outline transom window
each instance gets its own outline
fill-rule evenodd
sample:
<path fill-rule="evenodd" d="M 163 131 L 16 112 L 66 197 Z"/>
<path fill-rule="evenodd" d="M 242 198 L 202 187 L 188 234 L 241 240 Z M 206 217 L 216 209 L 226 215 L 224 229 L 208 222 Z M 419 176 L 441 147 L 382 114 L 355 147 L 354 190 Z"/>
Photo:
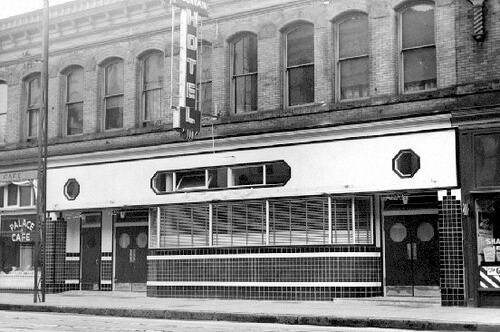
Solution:
<path fill-rule="evenodd" d="M 368 197 L 303 197 L 212 203 L 182 204 L 171 205 L 150 209 L 150 248 L 171 248 L 214 247 L 295 245 L 358 244 L 373 244 L 373 214 L 372 199 Z"/>
<path fill-rule="evenodd" d="M 256 164 L 220 167 L 212 168 L 171 171 L 161 171 L 156 173 L 153 177 L 151 182 L 152 188 L 155 193 L 160 194 L 198 190 L 210 190 L 227 188 L 265 186 L 274 186 L 285 185 L 291 177 L 291 168 L 283 161 L 278 161 L 261 164 Z"/>
<path fill-rule="evenodd" d="M 370 39 L 369 32 L 368 19 L 366 15 L 362 14 L 354 14 L 342 20 L 336 24 L 337 48 L 337 68 L 336 72 L 337 80 L 337 98 L 341 100 L 363 98 L 368 96 L 369 76 L 369 45 Z"/>
<path fill-rule="evenodd" d="M 235 113 L 240 113 L 257 110 L 257 37 L 251 33 L 236 40 L 232 43 L 232 83 L 234 110 Z"/>
<path fill-rule="evenodd" d="M 116 60 L 106 65 L 104 69 L 104 106 L 105 110 L 104 119 L 104 130 L 123 128 L 123 118 L 124 80 L 123 71 L 124 69 L 122 60 Z"/>
<path fill-rule="evenodd" d="M 32 77 L 26 81 L 26 88 L 27 116 L 27 138 L 33 138 L 37 137 L 38 133 L 38 118 L 41 105 L 41 97 L 40 76 L 38 75 L 33 77 Z"/>
<path fill-rule="evenodd" d="M 66 109 L 67 113 L 66 116 L 67 120 L 66 127 L 66 135 L 83 134 L 83 109 L 84 73 L 82 68 L 77 68 L 70 71 L 66 76 Z"/>
<path fill-rule="evenodd" d="M 32 185 L 28 182 L 18 185 L 12 183 L 4 186 L 0 186 L 0 207 L 3 208 L 26 207 L 31 207 L 35 205 L 35 199 Z"/>
<path fill-rule="evenodd" d="M 290 29 L 285 33 L 286 67 L 286 94 L 288 106 L 293 106 L 310 103 L 314 103 L 314 28 L 312 24 L 303 24 Z"/>
<path fill-rule="evenodd" d="M 142 62 L 142 100 L 143 120 L 146 122 L 153 120 L 161 119 L 161 105 L 162 93 L 164 78 L 164 68 L 163 54 L 159 52 L 154 52 L 145 57 Z"/>
<path fill-rule="evenodd" d="M 435 30 L 434 19 L 434 4 L 430 2 L 423 2 L 404 8 L 400 13 L 400 50 L 402 73 L 402 84 L 401 88 L 403 92 L 411 92 L 424 90 L 435 89 L 437 81 L 436 60 Z"/>

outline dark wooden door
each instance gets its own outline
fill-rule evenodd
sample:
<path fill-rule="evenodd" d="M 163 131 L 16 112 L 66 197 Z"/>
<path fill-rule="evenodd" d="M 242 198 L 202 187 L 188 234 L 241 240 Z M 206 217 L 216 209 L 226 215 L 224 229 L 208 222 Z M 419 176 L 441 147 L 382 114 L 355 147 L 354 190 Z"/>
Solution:
<path fill-rule="evenodd" d="M 101 227 L 92 227 L 90 228 L 82 228 L 81 233 L 82 248 L 81 253 L 81 258 L 82 278 L 81 283 L 83 289 L 92 290 L 98 290 L 100 283 L 100 267 L 101 245 Z"/>
<path fill-rule="evenodd" d="M 147 260 L 148 238 L 148 226 L 135 226 L 131 227 L 116 227 L 116 283 L 146 283 L 147 279 Z"/>
<path fill-rule="evenodd" d="M 432 286 L 434 287 L 439 285 L 439 247 L 437 229 L 437 215 L 399 215 L 397 216 L 387 216 L 384 218 L 385 240 L 386 280 L 386 285 L 389 287 L 401 288 L 407 295 L 415 295 L 415 287 L 421 287 Z"/>

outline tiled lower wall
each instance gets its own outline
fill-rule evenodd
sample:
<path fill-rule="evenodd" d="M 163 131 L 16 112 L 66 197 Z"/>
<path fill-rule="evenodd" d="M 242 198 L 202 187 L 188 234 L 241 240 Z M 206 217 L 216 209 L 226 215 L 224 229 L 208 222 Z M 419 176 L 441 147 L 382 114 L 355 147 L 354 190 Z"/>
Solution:
<path fill-rule="evenodd" d="M 441 301 L 443 306 L 466 306 L 465 287 L 465 281 L 464 258 L 462 214 L 460 196 L 460 192 L 449 190 L 440 194 L 439 228 L 440 246 L 440 263 L 441 269 L 440 273 Z"/>
<path fill-rule="evenodd" d="M 329 300 L 339 297 L 369 297 L 382 295 L 381 278 L 381 263 L 380 250 L 371 246 L 335 247 L 325 247 L 265 248 L 244 248 L 222 249 L 213 248 L 200 250 L 151 250 L 148 259 L 148 296 L 165 297 L 237 298 L 242 299 L 306 300 Z"/>
<path fill-rule="evenodd" d="M 113 262 L 113 253 L 111 252 L 102 252 L 101 255 L 101 262 L 100 279 L 101 277 L 100 284 L 100 290 L 103 291 L 111 291 L 112 289 L 112 284 Z"/>

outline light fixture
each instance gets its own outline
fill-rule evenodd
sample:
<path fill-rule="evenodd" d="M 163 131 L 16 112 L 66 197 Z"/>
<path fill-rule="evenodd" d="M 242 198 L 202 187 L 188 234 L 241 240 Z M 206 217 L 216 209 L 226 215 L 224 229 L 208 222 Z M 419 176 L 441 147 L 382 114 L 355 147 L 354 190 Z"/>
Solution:
<path fill-rule="evenodd" d="M 126 215 L 126 211 L 120 211 L 119 215 L 120 213 L 120 218 L 123 219 L 124 219 Z"/>

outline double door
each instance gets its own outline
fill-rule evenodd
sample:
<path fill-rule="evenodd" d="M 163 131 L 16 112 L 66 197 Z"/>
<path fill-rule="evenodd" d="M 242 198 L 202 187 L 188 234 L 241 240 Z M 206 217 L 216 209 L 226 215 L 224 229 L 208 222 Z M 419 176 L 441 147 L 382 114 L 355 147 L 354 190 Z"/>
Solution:
<path fill-rule="evenodd" d="M 439 295 L 439 247 L 437 227 L 438 215 L 406 215 L 384 216 L 385 243 L 386 281 L 386 295 L 391 296 L 434 296 Z"/>
<path fill-rule="evenodd" d="M 148 239 L 148 226 L 122 226 L 116 228 L 116 272 L 115 276 L 116 280 L 116 288 L 120 290 L 145 290 L 147 278 L 147 261 Z"/>

